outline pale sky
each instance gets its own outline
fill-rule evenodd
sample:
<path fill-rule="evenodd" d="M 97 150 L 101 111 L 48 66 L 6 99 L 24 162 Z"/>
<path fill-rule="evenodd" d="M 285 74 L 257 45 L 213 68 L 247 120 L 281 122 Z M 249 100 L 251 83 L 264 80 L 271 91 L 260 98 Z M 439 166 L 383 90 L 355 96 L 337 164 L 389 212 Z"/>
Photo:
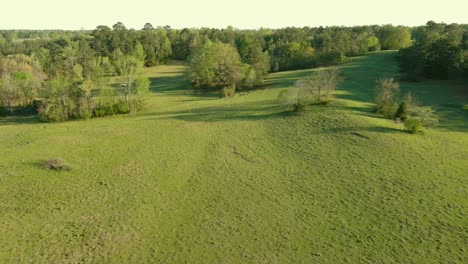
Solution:
<path fill-rule="evenodd" d="M 229 25 L 240 29 L 250 28 L 254 29 L 262 27 L 270 28 L 316 26 L 344 25 L 349 26 L 355 25 L 386 24 L 415 26 L 424 24 L 430 20 L 448 23 L 468 23 L 468 0 L 390 0 L 386 1 L 378 0 L 233 0 L 226 1 L 218 0 L 108 0 L 6 0 L 1 4 L 0 29 L 93 29 L 100 25 L 111 26 L 120 20 L 129 28 L 141 29 L 146 22 L 150 22 L 154 26 L 160 26 L 169 25 L 173 28 L 196 27 L 209 27 L 224 28 Z"/>

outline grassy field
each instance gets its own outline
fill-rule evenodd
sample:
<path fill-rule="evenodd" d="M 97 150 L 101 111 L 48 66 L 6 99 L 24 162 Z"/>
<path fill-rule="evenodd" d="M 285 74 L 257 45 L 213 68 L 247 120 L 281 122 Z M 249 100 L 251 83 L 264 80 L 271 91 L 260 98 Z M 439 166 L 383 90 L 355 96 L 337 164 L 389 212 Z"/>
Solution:
<path fill-rule="evenodd" d="M 373 89 L 376 78 L 396 75 L 395 52 L 383 52 L 360 57 L 341 67 L 344 77 L 333 106 L 312 106 L 306 115 L 299 117 L 287 115 L 276 101 L 279 92 L 291 86 L 297 79 L 310 74 L 311 70 L 276 73 L 270 75 L 266 89 L 240 94 L 230 99 L 219 99 L 217 95 L 192 92 L 182 77 L 184 67 L 180 65 L 164 66 L 147 69 L 153 91 L 147 110 L 133 117 L 124 116 L 54 124 L 39 123 L 33 118 L 0 118 L 0 263 L 9 263 L 345 263 L 466 263 L 468 259 L 467 241 L 468 171 L 468 111 L 462 109 L 468 102 L 457 85 L 441 82 L 403 83 L 402 90 L 414 92 L 423 103 L 434 105 L 442 116 L 441 124 L 423 136 L 404 133 L 403 126 L 373 114 Z M 43 159 L 62 157 L 74 168 L 67 173 L 43 169 L 39 164 Z"/>

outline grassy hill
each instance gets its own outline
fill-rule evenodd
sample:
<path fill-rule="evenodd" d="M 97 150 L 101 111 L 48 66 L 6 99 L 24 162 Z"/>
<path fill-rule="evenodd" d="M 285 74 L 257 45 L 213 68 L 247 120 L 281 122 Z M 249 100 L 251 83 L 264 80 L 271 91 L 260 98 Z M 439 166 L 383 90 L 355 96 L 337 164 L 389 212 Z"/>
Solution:
<path fill-rule="evenodd" d="M 402 90 L 414 92 L 424 104 L 436 105 L 442 117 L 440 125 L 422 136 L 405 133 L 402 126 L 374 115 L 372 102 L 375 79 L 394 75 L 397 71 L 394 52 L 382 52 L 360 57 L 341 67 L 345 79 L 336 95 L 337 99 L 333 106 L 312 106 L 304 117 L 286 115 L 277 102 L 278 93 L 292 85 L 296 79 L 309 75 L 312 70 L 286 72 L 271 74 L 266 89 L 241 94 L 231 99 L 219 99 L 216 95 L 191 91 L 183 77 L 184 65 L 163 66 L 147 69 L 153 91 L 147 110 L 133 117 L 124 116 L 54 124 L 39 123 L 33 118 L 0 118 L 0 249 L 0 263 L 76 263 L 80 262 L 105 263 L 288 263 L 396 262 L 401 263 L 466 262 L 468 183 L 468 113 L 463 108 L 468 102 L 458 86 L 444 82 L 402 83 Z M 43 169 L 39 164 L 43 159 L 62 157 L 74 168 L 67 173 Z"/>

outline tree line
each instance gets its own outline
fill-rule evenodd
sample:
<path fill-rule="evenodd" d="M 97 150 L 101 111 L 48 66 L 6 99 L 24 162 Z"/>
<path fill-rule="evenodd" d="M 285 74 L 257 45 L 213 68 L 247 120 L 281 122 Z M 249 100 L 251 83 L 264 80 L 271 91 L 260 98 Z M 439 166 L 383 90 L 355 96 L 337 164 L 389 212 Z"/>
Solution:
<path fill-rule="evenodd" d="M 405 78 L 409 80 L 419 80 L 423 78 L 448 79 L 459 80 L 468 79 L 468 25 L 436 23 L 430 20 L 425 26 L 417 27 L 413 29 L 413 39 L 414 45 L 400 50 L 399 55 L 399 62 L 401 70 Z"/>
<path fill-rule="evenodd" d="M 142 45 L 138 43 L 127 52 L 123 52 L 120 48 L 115 49 L 110 57 L 98 55 L 90 46 L 89 42 L 83 37 L 77 40 L 60 39 L 62 45 L 52 42 L 48 42 L 48 48 L 42 47 L 29 55 L 23 54 L 15 54 L 0 57 L 0 114 L 31 113 L 37 113 L 42 120 L 48 122 L 56 122 L 118 114 L 133 113 L 142 108 L 145 97 L 149 92 L 149 80 L 143 76 L 143 70 L 145 55 Z M 111 77 L 114 81 L 110 82 Z"/>
<path fill-rule="evenodd" d="M 445 25 L 437 24 L 414 28 L 388 25 L 380 26 L 330 27 L 240 30 L 229 27 L 222 29 L 207 28 L 191 29 L 173 29 L 169 26 L 155 27 L 148 23 L 140 30 L 129 29 L 119 22 L 110 27 L 102 25 L 91 31 L 20 31 L 8 30 L 0 31 L 0 112 L 7 113 L 37 109 L 42 119 L 46 121 L 57 121 L 132 112 L 141 108 L 144 96 L 148 91 L 149 81 L 141 76 L 143 67 L 164 64 L 172 60 L 186 60 L 191 67 L 188 76 L 194 87 L 219 89 L 224 96 L 232 96 L 237 89 L 246 89 L 262 86 L 268 73 L 280 71 L 335 65 L 347 62 L 350 57 L 362 55 L 367 52 L 399 48 L 402 70 L 410 75 L 442 76 L 445 69 L 446 76 L 465 74 L 466 60 L 460 58 L 460 49 L 466 50 L 466 25 Z M 120 86 L 109 87 L 109 78 L 116 78 Z M 415 67 L 409 63 L 421 62 Z M 421 56 L 427 52 L 428 56 Z"/>

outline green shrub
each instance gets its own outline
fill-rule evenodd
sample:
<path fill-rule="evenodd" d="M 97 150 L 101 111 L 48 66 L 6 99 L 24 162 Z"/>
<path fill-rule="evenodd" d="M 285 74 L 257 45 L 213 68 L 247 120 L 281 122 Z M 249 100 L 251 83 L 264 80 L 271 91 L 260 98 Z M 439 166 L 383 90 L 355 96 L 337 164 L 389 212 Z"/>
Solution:
<path fill-rule="evenodd" d="M 233 97 L 235 94 L 236 90 L 236 86 L 234 85 L 228 85 L 230 86 L 226 86 L 222 88 L 221 93 L 222 97 L 226 97 L 225 98 L 229 97 Z"/>
<path fill-rule="evenodd" d="M 422 123 L 419 119 L 415 118 L 408 118 L 404 123 L 405 128 L 409 133 L 414 134 L 423 134 L 423 129 L 424 127 Z"/>
<path fill-rule="evenodd" d="M 301 115 L 305 113 L 306 111 L 306 105 L 304 103 L 298 102 L 297 103 L 293 105 L 293 109 L 292 111 L 297 115 Z"/>
<path fill-rule="evenodd" d="M 41 105 L 40 105 L 38 109 L 38 111 L 39 119 L 44 122 L 59 122 L 64 121 L 63 118 L 63 109 L 60 108 L 55 105 L 45 103 Z"/>
<path fill-rule="evenodd" d="M 412 111 L 411 115 L 416 118 L 420 121 L 422 125 L 428 127 L 436 125 L 438 122 L 438 117 L 433 108 L 428 106 L 424 106 L 426 107 L 415 107 Z"/>
<path fill-rule="evenodd" d="M 404 121 L 409 117 L 410 113 L 410 109 L 408 103 L 405 101 L 404 101 L 400 103 L 395 115 L 394 119 L 399 119 L 403 121 Z"/>
<path fill-rule="evenodd" d="M 93 116 L 96 117 L 102 117 L 112 115 L 114 114 L 114 109 L 112 104 L 100 104 L 93 109 Z"/>
<path fill-rule="evenodd" d="M 383 79 L 377 80 L 376 84 L 377 94 L 375 101 L 376 102 L 377 112 L 385 117 L 390 119 L 394 118 L 400 105 L 396 102 L 397 98 L 399 89 L 399 85 L 392 77 L 387 79 Z"/>
<path fill-rule="evenodd" d="M 130 110 L 128 106 L 125 102 L 126 101 L 120 101 L 116 103 L 112 106 L 112 114 L 126 114 L 130 112 Z"/>

